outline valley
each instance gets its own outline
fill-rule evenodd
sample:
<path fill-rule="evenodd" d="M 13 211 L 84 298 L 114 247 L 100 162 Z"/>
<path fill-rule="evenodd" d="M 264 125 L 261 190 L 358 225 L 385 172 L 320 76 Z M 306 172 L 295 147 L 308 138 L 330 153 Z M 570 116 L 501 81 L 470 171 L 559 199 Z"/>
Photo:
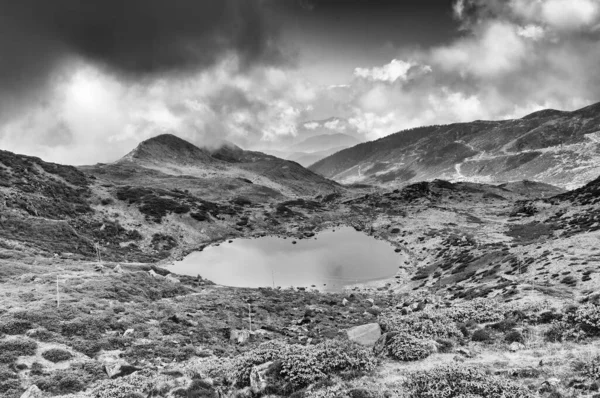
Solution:
<path fill-rule="evenodd" d="M 499 390 L 509 397 L 592 396 L 598 388 L 595 371 L 598 361 L 597 285 L 600 281 L 600 178 L 592 179 L 574 191 L 545 182 L 523 180 L 497 184 L 441 179 L 385 186 L 337 183 L 303 168 L 300 164 L 230 146 L 215 150 L 201 149 L 170 134 L 142 142 L 138 148 L 115 163 L 76 167 L 59 165 L 4 151 L 0 152 L 0 390 L 4 396 L 117 397 L 169 396 L 211 397 L 306 396 L 422 397 L 432 371 L 440 382 L 452 384 L 457 375 L 478 385 L 480 397 Z M 390 277 L 329 292 L 299 283 L 254 288 L 219 286 L 204 275 L 171 273 L 170 265 L 193 252 L 237 245 L 237 239 L 286 238 L 282 243 L 301 247 L 333 229 L 346 228 L 380 241 L 399 264 Z M 376 258 L 365 252 L 364 269 Z"/>

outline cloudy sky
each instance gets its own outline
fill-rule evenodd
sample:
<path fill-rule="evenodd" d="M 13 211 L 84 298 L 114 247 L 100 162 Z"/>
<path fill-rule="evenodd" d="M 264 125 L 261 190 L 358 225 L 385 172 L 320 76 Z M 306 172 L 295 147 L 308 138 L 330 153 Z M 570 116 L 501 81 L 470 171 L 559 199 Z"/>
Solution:
<path fill-rule="evenodd" d="M 600 0 L 230 0 L 208 1 L 186 0 L 0 0 L 0 149 L 29 154 L 60 163 L 81 164 L 115 161 L 144 139 L 169 131 L 200 145 L 214 145 L 225 138 L 245 148 L 282 148 L 314 133 L 339 131 L 368 141 L 414 126 L 486 119 L 516 118 L 543 108 L 572 110 L 600 100 Z"/>

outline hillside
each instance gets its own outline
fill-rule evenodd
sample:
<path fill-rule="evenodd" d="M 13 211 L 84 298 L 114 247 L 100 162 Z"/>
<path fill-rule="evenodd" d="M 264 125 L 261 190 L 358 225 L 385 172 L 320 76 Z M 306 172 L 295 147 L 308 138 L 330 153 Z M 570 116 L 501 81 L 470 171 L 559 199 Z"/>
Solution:
<path fill-rule="evenodd" d="M 549 110 L 536 112 L 521 119 L 498 121 L 478 121 L 439 126 L 429 126 L 399 132 L 371 142 L 363 143 L 339 152 L 312 165 L 310 169 L 326 177 L 344 183 L 356 182 L 389 185 L 396 185 L 439 178 L 456 181 L 475 181 L 491 183 L 504 183 L 526 179 L 538 181 L 566 188 L 574 188 L 584 184 L 600 174 L 600 103 L 572 112 Z"/>
<path fill-rule="evenodd" d="M 140 261 L 149 262 L 175 257 L 225 236 L 251 236 L 269 233 L 285 233 L 288 228 L 286 221 L 305 216 L 300 212 L 295 212 L 282 205 L 291 200 L 296 200 L 345 191 L 337 184 L 323 178 L 295 163 L 257 152 L 246 151 L 231 145 L 212 151 L 199 148 L 172 135 L 162 135 L 143 142 L 134 150 L 116 163 L 76 167 L 48 163 L 36 158 L 0 150 L 0 247 L 6 249 L 5 258 L 19 257 L 26 254 L 78 259 L 97 258 L 99 250 L 101 258 L 122 261 Z"/>

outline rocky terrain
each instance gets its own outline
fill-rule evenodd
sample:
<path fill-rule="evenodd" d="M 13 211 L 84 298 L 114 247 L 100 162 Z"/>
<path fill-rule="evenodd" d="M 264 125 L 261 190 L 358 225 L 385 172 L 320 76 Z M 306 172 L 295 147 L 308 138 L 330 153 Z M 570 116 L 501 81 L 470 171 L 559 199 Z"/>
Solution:
<path fill-rule="evenodd" d="M 215 151 L 199 148 L 168 134 L 147 141 L 116 163 L 74 168 L 0 150 L 0 397 L 249 397 L 272 396 L 317 397 L 589 397 L 600 395 L 600 297 L 597 293 L 600 228 L 600 179 L 594 179 L 575 190 L 527 180 L 497 184 L 437 179 L 388 188 L 362 184 L 339 185 L 294 163 L 229 145 Z M 255 237 L 271 234 L 304 238 L 335 225 L 347 225 L 391 244 L 408 259 L 393 278 L 335 294 L 303 289 L 247 289 L 220 286 L 202 278 L 170 274 L 163 266 L 194 250 L 238 237 Z M 567 117 L 552 111 L 538 117 Z"/>
<path fill-rule="evenodd" d="M 600 103 L 572 112 L 549 110 L 540 111 L 515 120 L 495 121 L 478 121 L 439 126 L 422 127 L 390 135 L 375 141 L 363 143 L 339 152 L 312 165 L 310 169 L 328 178 L 345 183 L 369 183 L 389 186 L 435 179 L 492 183 L 496 184 L 528 179 L 547 183 L 569 189 L 579 187 L 597 176 L 600 172 L 598 155 L 600 142 Z"/>

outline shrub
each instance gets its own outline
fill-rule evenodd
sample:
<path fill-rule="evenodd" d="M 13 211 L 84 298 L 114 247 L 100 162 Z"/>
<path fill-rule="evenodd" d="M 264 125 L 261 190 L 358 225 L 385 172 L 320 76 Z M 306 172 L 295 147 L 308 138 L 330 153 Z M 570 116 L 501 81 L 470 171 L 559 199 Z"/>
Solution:
<path fill-rule="evenodd" d="M 573 365 L 573 369 L 578 372 L 589 378 L 596 380 L 600 379 L 600 356 L 595 357 L 588 360 L 580 361 L 576 361 Z"/>
<path fill-rule="evenodd" d="M 70 370 L 59 370 L 46 377 L 41 377 L 35 380 L 35 384 L 43 391 L 48 392 L 54 395 L 73 393 L 84 390 L 86 386 L 81 378 Z"/>
<path fill-rule="evenodd" d="M 499 305 L 496 301 L 489 299 L 481 298 L 477 298 L 443 310 L 446 316 L 457 322 L 462 322 L 473 321 L 477 323 L 497 322 L 502 320 L 504 318 L 504 314 L 509 308 L 503 305 Z"/>
<path fill-rule="evenodd" d="M 492 338 L 491 334 L 488 330 L 484 329 L 477 329 L 473 334 L 471 340 L 477 342 L 488 342 L 492 340 Z"/>
<path fill-rule="evenodd" d="M 447 353 L 452 352 L 453 348 L 454 348 L 454 344 L 451 340 L 443 339 L 437 339 L 436 342 L 438 345 L 438 352 L 443 353 Z"/>
<path fill-rule="evenodd" d="M 0 342 L 0 364 L 11 364 L 20 356 L 28 356 L 35 355 L 37 348 L 37 343 L 33 341 L 27 340 L 9 340 Z"/>
<path fill-rule="evenodd" d="M 402 316 L 394 312 L 389 312 L 384 314 L 380 317 L 379 321 L 383 329 L 390 332 L 396 332 L 408 334 L 420 339 L 453 338 L 460 337 L 461 333 L 454 322 L 448 317 L 442 314 L 436 313 L 431 313 L 426 311 L 404 316 Z"/>
<path fill-rule="evenodd" d="M 26 320 L 14 319 L 10 319 L 5 321 L 0 322 L 0 333 L 4 333 L 9 335 L 13 335 L 24 334 L 28 330 L 32 328 L 32 323 Z"/>
<path fill-rule="evenodd" d="M 519 331 L 513 330 L 505 334 L 505 341 L 510 344 L 510 343 L 517 342 L 523 344 L 524 342 L 524 337 Z"/>
<path fill-rule="evenodd" d="M 418 371 L 410 374 L 404 384 L 408 393 L 407 398 L 448 398 L 471 397 L 502 398 L 534 398 L 533 394 L 515 382 L 501 377 L 488 375 L 480 369 L 451 365 L 424 371 Z"/>
<path fill-rule="evenodd" d="M 544 336 L 545 341 L 550 342 L 562 342 L 567 329 L 566 323 L 559 321 L 553 321 L 549 329 L 545 331 Z"/>
<path fill-rule="evenodd" d="M 11 380 L 0 381 L 0 395 L 3 397 L 9 398 L 13 397 L 17 398 L 21 396 L 22 391 L 21 386 L 19 380 L 13 379 L 9 379 Z"/>
<path fill-rule="evenodd" d="M 578 308 L 573 315 L 567 315 L 568 320 L 574 323 L 582 329 L 587 335 L 592 336 L 596 336 L 600 334 L 600 307 L 593 304 L 584 304 Z"/>
<path fill-rule="evenodd" d="M 72 358 L 72 354 L 68 351 L 56 348 L 55 348 L 44 351 L 42 354 L 42 357 L 47 360 L 55 363 L 68 360 Z"/>
<path fill-rule="evenodd" d="M 33 380 L 33 384 L 35 384 L 43 391 L 56 395 L 74 393 L 84 390 L 90 384 L 99 380 L 107 378 L 100 363 L 92 362 L 87 362 L 76 366 L 72 366 L 67 369 L 56 370 L 48 375 L 44 375 Z"/>
<path fill-rule="evenodd" d="M 400 361 L 414 361 L 423 359 L 429 356 L 432 352 L 432 346 L 428 341 L 417 338 L 405 332 L 391 332 L 385 334 L 376 345 L 374 350 L 377 355 L 384 355 Z"/>
<path fill-rule="evenodd" d="M 514 329 L 515 326 L 516 328 L 516 322 L 512 319 L 505 319 L 503 320 L 498 322 L 491 325 L 490 324 L 490 328 L 503 332 L 510 331 L 508 330 Z"/>
<path fill-rule="evenodd" d="M 253 367 L 270 361 L 281 361 L 281 367 L 278 376 L 284 383 L 289 383 L 294 389 L 298 389 L 323 379 L 329 375 L 345 371 L 369 371 L 373 369 L 376 362 L 370 350 L 347 341 L 330 340 L 312 346 L 292 345 L 279 341 L 266 342 L 256 348 L 245 353 L 236 360 L 233 372 L 233 378 L 237 386 L 242 387 L 249 385 L 250 373 Z"/>

